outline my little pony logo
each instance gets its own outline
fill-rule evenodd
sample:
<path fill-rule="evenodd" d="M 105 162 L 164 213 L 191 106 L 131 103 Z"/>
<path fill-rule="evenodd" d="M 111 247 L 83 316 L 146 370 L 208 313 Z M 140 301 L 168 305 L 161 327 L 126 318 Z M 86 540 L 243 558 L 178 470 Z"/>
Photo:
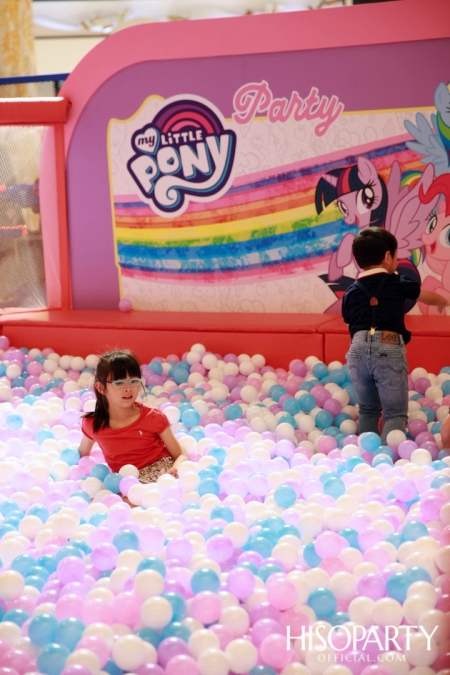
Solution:
<path fill-rule="evenodd" d="M 150 122 L 133 134 L 131 142 L 135 154 L 127 163 L 127 168 L 145 199 L 157 214 L 172 218 L 184 212 L 190 201 L 212 201 L 226 191 L 232 179 L 232 172 L 236 149 L 236 133 L 226 128 L 219 111 L 207 101 L 198 97 L 176 97 L 169 99 Z"/>

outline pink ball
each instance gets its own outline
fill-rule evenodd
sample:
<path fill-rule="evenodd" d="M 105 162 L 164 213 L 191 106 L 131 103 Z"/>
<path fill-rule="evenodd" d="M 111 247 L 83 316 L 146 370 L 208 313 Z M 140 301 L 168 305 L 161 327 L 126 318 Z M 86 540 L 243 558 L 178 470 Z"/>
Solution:
<path fill-rule="evenodd" d="M 301 377 L 305 377 L 307 373 L 307 367 L 305 363 L 301 360 L 299 359 L 295 359 L 289 363 L 289 370 L 295 375 Z"/>
<path fill-rule="evenodd" d="M 234 639 L 233 633 L 229 627 L 218 623 L 217 623 L 207 628 L 212 631 L 219 639 L 219 645 L 221 650 L 224 650 L 229 643 Z"/>
<path fill-rule="evenodd" d="M 6 335 L 0 335 L 0 349 L 5 350 L 7 350 L 10 344 L 10 342 Z"/>
<path fill-rule="evenodd" d="M 427 378 L 423 377 L 417 379 L 414 384 L 414 388 L 417 393 L 421 394 L 425 394 L 425 392 L 431 385 L 431 381 Z"/>
<path fill-rule="evenodd" d="M 322 558 L 333 557 L 338 557 L 343 547 L 343 544 L 340 536 L 336 532 L 325 530 L 318 535 L 314 543 L 315 552 Z"/>
<path fill-rule="evenodd" d="M 3 655 L 1 664 L 4 669 L 11 669 L 12 672 L 16 671 L 19 675 L 23 675 L 29 671 L 29 666 L 31 659 L 30 655 L 26 652 L 22 650 L 13 648 Z M 0 672 L 1 675 L 1 669 Z"/>
<path fill-rule="evenodd" d="M 423 492 L 420 498 L 420 510 L 422 515 L 427 521 L 432 520 L 439 520 L 440 516 L 440 511 L 446 502 L 444 494 L 436 489 L 431 489 Z"/>
<path fill-rule="evenodd" d="M 69 594 L 60 597 L 56 605 L 55 614 L 56 618 L 60 621 L 64 619 L 72 617 L 82 619 L 82 616 L 85 599 L 83 597 L 73 594 Z"/>
<path fill-rule="evenodd" d="M 133 307 L 132 306 L 132 301 L 126 298 L 125 298 L 121 300 L 120 300 L 118 305 L 121 312 L 131 312 Z"/>
<path fill-rule="evenodd" d="M 251 636 L 253 644 L 257 647 L 259 647 L 264 639 L 268 636 L 274 634 L 284 634 L 281 625 L 276 621 L 267 617 L 256 622 L 252 627 Z"/>
<path fill-rule="evenodd" d="M 165 675 L 198 675 L 200 671 L 196 662 L 191 656 L 182 654 L 172 657 L 167 663 L 165 669 Z"/>
<path fill-rule="evenodd" d="M 114 569 L 118 555 L 118 551 L 112 543 L 108 542 L 105 542 L 97 544 L 92 550 L 91 557 L 92 563 L 97 570 L 102 571 Z M 105 530 L 108 534 L 112 534 L 109 530 Z"/>
<path fill-rule="evenodd" d="M 116 622 L 120 622 L 132 627 L 140 620 L 140 614 L 142 601 L 134 591 L 126 591 L 118 594 L 113 601 L 113 608 Z"/>
<path fill-rule="evenodd" d="M 168 559 L 174 559 L 178 560 L 184 564 L 189 562 L 193 554 L 193 547 L 191 542 L 187 539 L 183 537 L 177 537 L 170 540 L 167 545 L 166 550 L 166 555 Z"/>
<path fill-rule="evenodd" d="M 415 439 L 420 432 L 428 431 L 428 427 L 426 422 L 424 420 L 418 419 L 414 419 L 409 423 L 408 428 L 409 433 L 414 437 Z"/>
<path fill-rule="evenodd" d="M 113 623 L 114 619 L 113 607 L 112 603 L 102 598 L 91 598 L 89 599 L 85 599 L 81 618 L 86 625 L 99 622 L 109 624 Z"/>
<path fill-rule="evenodd" d="M 406 478 L 401 478 L 395 482 L 392 488 L 392 491 L 396 499 L 398 499 L 404 502 L 408 502 L 412 500 L 417 494 L 417 489 L 416 485 L 413 480 Z M 402 442 L 405 443 L 406 441 Z"/>
<path fill-rule="evenodd" d="M 157 649 L 158 655 L 158 661 L 164 669 L 169 661 L 174 658 L 181 655 L 190 656 L 190 651 L 188 645 L 180 637 L 172 637 L 166 638 L 159 644 Z"/>
<path fill-rule="evenodd" d="M 286 646 L 286 638 L 284 635 L 272 634 L 264 638 L 259 648 L 259 653 L 262 663 L 271 667 L 279 671 L 292 661 L 292 651 L 287 651 Z"/>
<path fill-rule="evenodd" d="M 194 596 L 192 600 L 192 606 L 191 608 L 192 616 L 204 624 L 209 624 L 213 623 L 219 619 L 222 612 L 222 605 L 220 597 L 215 593 L 211 591 L 201 591 Z"/>
<path fill-rule="evenodd" d="M 368 527 L 361 531 L 358 538 L 358 542 L 362 550 L 365 551 L 370 548 L 384 540 L 385 538 L 382 532 L 377 528 L 372 527 Z"/>
<path fill-rule="evenodd" d="M 329 412 L 335 417 L 336 416 L 341 412 L 342 408 L 342 406 L 338 400 L 331 398 L 327 400 L 326 400 L 323 406 L 323 409 Z"/>
<path fill-rule="evenodd" d="M 325 435 L 318 438 L 317 443 L 317 448 L 320 453 L 326 454 L 326 455 L 337 447 L 337 443 L 335 437 Z"/>
<path fill-rule="evenodd" d="M 271 581 L 274 575 L 268 579 L 268 583 L 266 585 L 268 600 L 272 606 L 281 611 L 289 609 L 295 605 L 297 598 L 297 591 L 295 585 L 287 578 L 278 578 Z"/>
<path fill-rule="evenodd" d="M 398 454 L 401 459 L 410 459 L 411 455 L 414 450 L 418 448 L 417 443 L 411 440 L 405 440 L 400 443 L 398 447 Z M 415 419 L 411 424 L 416 421 Z M 420 421 L 422 420 L 417 420 Z"/>
<path fill-rule="evenodd" d="M 235 567 L 228 575 L 226 583 L 227 585 L 227 589 L 240 600 L 249 597 L 253 592 L 255 584 L 255 579 L 253 574 L 250 570 L 243 567 Z"/>
<path fill-rule="evenodd" d="M 369 597 L 374 600 L 377 600 L 385 596 L 386 584 L 383 574 L 369 573 L 362 576 L 358 581 L 357 588 L 358 595 Z"/>
<path fill-rule="evenodd" d="M 83 581 L 86 571 L 86 566 L 82 559 L 75 556 L 67 556 L 60 561 L 57 567 L 56 573 L 59 580 L 64 584 L 74 581 Z"/>

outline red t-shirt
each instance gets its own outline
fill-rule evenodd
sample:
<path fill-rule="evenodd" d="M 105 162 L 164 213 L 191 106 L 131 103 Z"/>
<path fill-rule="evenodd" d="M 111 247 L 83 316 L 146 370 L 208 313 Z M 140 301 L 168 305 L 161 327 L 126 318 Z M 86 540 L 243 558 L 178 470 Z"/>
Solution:
<path fill-rule="evenodd" d="M 163 457 L 171 457 L 170 453 L 159 436 L 163 431 L 169 427 L 170 423 L 166 415 L 157 408 L 150 408 L 139 403 L 135 403 L 141 408 L 141 413 L 138 419 L 130 425 L 117 429 L 113 429 L 109 427 L 104 427 L 97 431 L 93 432 L 93 418 L 82 418 L 82 432 L 89 438 L 97 442 L 103 452 L 106 461 L 113 472 L 118 472 L 123 465 L 131 464 L 141 469 L 153 463 Z"/>

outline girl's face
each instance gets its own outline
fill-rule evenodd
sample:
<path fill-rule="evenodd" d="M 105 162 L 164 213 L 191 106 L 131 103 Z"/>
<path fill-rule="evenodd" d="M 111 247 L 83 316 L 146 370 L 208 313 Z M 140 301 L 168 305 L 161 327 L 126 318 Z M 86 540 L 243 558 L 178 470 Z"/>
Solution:
<path fill-rule="evenodd" d="M 426 229 L 421 237 L 426 249 L 425 258 L 433 258 L 437 260 L 444 261 L 450 260 L 450 217 L 445 217 L 445 208 L 442 207 L 446 203 L 442 201 L 438 212 L 431 215 L 428 221 Z"/>
<path fill-rule="evenodd" d="M 114 381 L 110 376 L 106 382 L 96 382 L 95 385 L 99 392 L 106 396 L 110 408 L 118 407 L 121 408 L 127 408 L 133 406 L 140 392 L 142 385 L 141 379 L 135 376 L 131 376 L 127 373 L 126 378 Z"/>
<path fill-rule="evenodd" d="M 360 228 L 365 228 L 370 226 L 371 212 L 376 205 L 376 196 L 374 190 L 369 184 L 362 188 L 362 189 L 342 195 L 338 197 L 336 203 L 340 211 L 344 217 L 344 222 L 349 225 L 355 224 Z"/>

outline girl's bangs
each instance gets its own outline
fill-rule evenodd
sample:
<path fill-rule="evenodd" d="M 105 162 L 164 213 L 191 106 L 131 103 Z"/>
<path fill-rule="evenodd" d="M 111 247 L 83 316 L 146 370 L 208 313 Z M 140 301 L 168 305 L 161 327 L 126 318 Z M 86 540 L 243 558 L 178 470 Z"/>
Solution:
<path fill-rule="evenodd" d="M 139 364 L 132 355 L 122 354 L 118 354 L 111 358 L 109 365 L 109 375 L 112 380 L 124 379 L 128 376 L 141 378 L 141 370 Z"/>

